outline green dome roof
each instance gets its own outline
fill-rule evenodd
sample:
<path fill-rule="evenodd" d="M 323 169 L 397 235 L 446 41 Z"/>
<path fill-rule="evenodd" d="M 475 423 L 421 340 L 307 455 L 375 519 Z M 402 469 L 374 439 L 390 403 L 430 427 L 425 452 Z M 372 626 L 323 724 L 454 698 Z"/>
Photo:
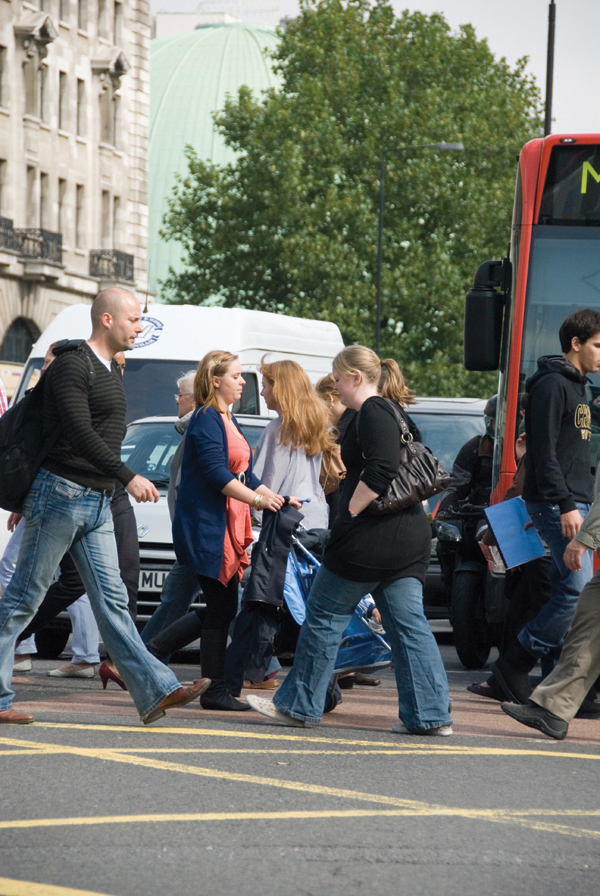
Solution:
<path fill-rule="evenodd" d="M 247 85 L 258 96 L 263 89 L 278 86 L 279 80 L 274 74 L 264 50 L 275 50 L 280 41 L 274 29 L 262 26 L 243 25 L 211 25 L 200 27 L 193 31 L 157 39 L 151 41 L 150 133 L 149 156 L 149 233 L 148 250 L 150 289 L 157 289 L 157 281 L 166 279 L 170 265 L 176 270 L 182 269 L 180 244 L 159 239 L 159 231 L 175 181 L 175 173 L 187 173 L 187 161 L 184 154 L 185 145 L 191 144 L 201 159 L 221 164 L 232 161 L 235 156 L 215 131 L 211 114 L 223 108 L 227 93 L 235 97 L 240 86 Z"/>

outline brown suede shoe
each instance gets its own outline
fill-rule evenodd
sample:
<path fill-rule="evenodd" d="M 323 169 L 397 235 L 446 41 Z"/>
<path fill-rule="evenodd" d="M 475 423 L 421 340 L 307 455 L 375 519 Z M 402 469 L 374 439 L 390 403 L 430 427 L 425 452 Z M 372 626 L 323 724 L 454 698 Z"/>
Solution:
<path fill-rule="evenodd" d="M 0 724 L 21 724 L 21 725 L 33 723 L 35 720 L 33 715 L 27 713 L 19 712 L 14 709 L 8 709 L 10 710 L 0 711 Z"/>
<path fill-rule="evenodd" d="M 276 689 L 280 686 L 281 682 L 276 679 L 267 679 L 260 683 L 256 683 L 249 680 L 244 680 L 243 685 L 243 689 L 255 689 L 263 690 L 261 689 L 269 690 Z"/>
<path fill-rule="evenodd" d="M 165 715 L 165 710 L 169 708 L 185 706 L 200 696 L 207 690 L 211 683 L 210 678 L 203 678 L 186 687 L 181 687 L 168 696 L 147 716 L 142 720 L 145 725 L 149 724 L 157 720 Z"/>

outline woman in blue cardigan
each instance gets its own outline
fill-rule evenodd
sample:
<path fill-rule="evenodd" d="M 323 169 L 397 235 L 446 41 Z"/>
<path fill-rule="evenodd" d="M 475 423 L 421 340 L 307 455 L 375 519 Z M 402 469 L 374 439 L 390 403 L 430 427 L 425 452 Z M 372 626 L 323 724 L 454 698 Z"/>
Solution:
<path fill-rule="evenodd" d="M 194 396 L 198 406 L 188 426 L 173 526 L 174 547 L 179 562 L 194 570 L 201 586 L 207 610 L 201 636 L 201 664 L 204 676 L 212 680 L 211 686 L 202 696 L 201 704 L 205 709 L 246 710 L 250 705 L 236 699 L 227 691 L 224 680 L 225 653 L 229 626 L 237 613 L 239 581 L 249 561 L 246 549 L 252 542 L 250 508 L 278 511 L 285 500 L 262 484 L 252 471 L 252 451 L 230 410 L 232 404 L 240 398 L 244 381 L 238 357 L 225 351 L 211 351 L 200 362 L 194 381 Z"/>

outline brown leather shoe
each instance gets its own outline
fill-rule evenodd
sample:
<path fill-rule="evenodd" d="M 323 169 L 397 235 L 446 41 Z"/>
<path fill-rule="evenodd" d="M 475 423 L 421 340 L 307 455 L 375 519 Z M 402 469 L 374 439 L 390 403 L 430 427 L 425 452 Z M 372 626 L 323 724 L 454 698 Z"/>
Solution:
<path fill-rule="evenodd" d="M 210 678 L 203 678 L 186 687 L 181 687 L 168 696 L 147 716 L 142 720 L 145 725 L 149 724 L 161 718 L 165 715 L 165 710 L 169 708 L 185 706 L 200 696 L 207 690 L 211 683 Z"/>
<path fill-rule="evenodd" d="M 267 679 L 260 683 L 256 683 L 249 680 L 244 680 L 243 685 L 243 689 L 250 689 L 257 690 L 255 689 L 263 690 L 261 689 L 269 690 L 276 689 L 280 686 L 281 682 L 276 679 Z"/>
<path fill-rule="evenodd" d="M 26 713 L 20 712 L 14 709 L 8 709 L 10 710 L 0 711 L 0 724 L 21 724 L 21 725 L 33 723 L 35 720 L 33 715 Z"/>

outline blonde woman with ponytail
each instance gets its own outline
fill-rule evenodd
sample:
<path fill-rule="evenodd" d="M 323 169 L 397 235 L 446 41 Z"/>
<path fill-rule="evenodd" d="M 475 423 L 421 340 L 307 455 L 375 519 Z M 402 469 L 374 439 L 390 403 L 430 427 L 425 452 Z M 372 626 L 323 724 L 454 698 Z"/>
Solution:
<path fill-rule="evenodd" d="M 246 548 L 253 542 L 249 507 L 279 511 L 285 500 L 262 483 L 253 470 L 251 449 L 230 409 L 241 396 L 244 382 L 238 357 L 226 351 L 211 351 L 200 362 L 194 380 L 194 396 L 197 406 L 188 426 L 181 469 L 181 480 L 176 503 L 173 530 L 174 546 L 178 561 L 196 573 L 207 609 L 201 636 L 201 663 L 203 674 L 213 682 L 200 700 L 204 709 L 247 710 L 248 704 L 235 699 L 225 686 L 225 656 L 229 625 L 237 614 L 239 581 L 249 562 Z M 290 502 L 296 507 L 301 506 L 293 497 Z"/>
<path fill-rule="evenodd" d="M 423 584 L 431 550 L 431 528 L 420 502 L 388 516 L 379 517 L 368 514 L 369 503 L 384 492 L 395 477 L 400 464 L 401 432 L 392 404 L 409 404 L 411 396 L 405 382 L 397 377 L 395 361 L 382 364 L 376 354 L 364 346 L 348 346 L 333 360 L 333 374 L 341 402 L 358 413 L 354 424 L 347 428 L 340 449 L 348 472 L 341 491 L 340 509 L 307 603 L 307 614 L 298 640 L 293 667 L 273 700 L 250 695 L 247 700 L 253 708 L 281 724 L 301 727 L 321 720 L 328 686 L 342 636 L 360 599 L 369 592 L 374 597 L 392 650 L 399 703 L 399 720 L 391 730 L 397 734 L 446 736 L 452 734 L 447 678 L 438 648 L 423 611 Z M 421 440 L 419 431 L 405 411 L 401 410 L 415 440 Z M 391 399 L 379 395 L 383 367 L 385 371 L 384 391 L 392 395 Z"/>
<path fill-rule="evenodd" d="M 382 397 L 393 400 L 403 408 L 410 406 L 416 402 L 415 394 L 409 389 L 406 381 L 396 361 L 392 359 L 385 359 L 380 362 L 381 366 L 381 373 L 378 388 L 379 393 Z"/>

